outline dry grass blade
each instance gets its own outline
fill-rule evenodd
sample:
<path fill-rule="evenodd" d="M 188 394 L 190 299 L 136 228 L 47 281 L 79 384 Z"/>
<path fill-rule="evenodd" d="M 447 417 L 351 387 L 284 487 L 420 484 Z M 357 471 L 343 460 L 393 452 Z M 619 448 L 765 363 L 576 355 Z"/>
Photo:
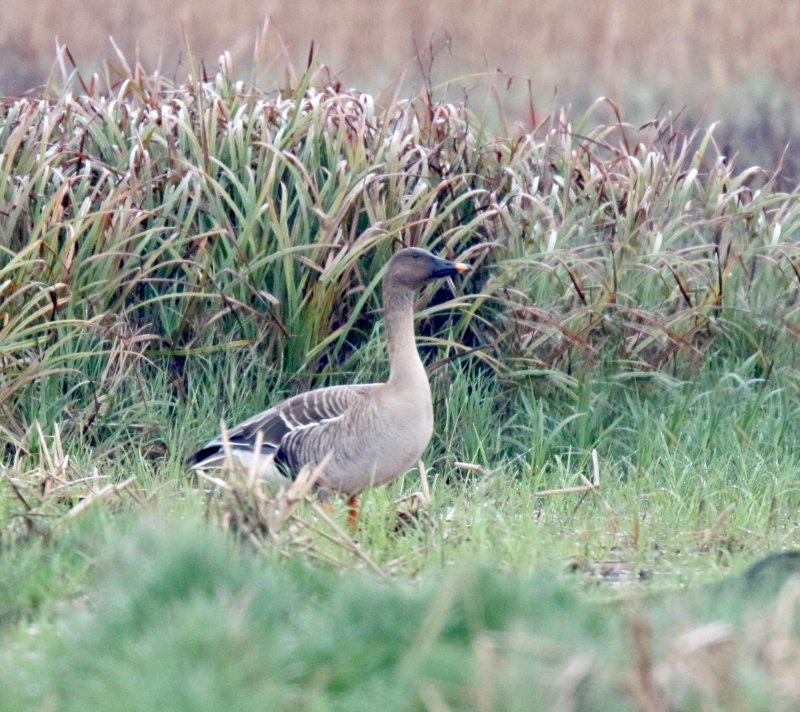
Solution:
<path fill-rule="evenodd" d="M 315 485 L 324 479 L 324 469 L 332 454 L 327 455 L 316 467 L 304 467 L 287 487 L 276 487 L 260 480 L 254 470 L 241 467 L 233 460 L 223 423 L 223 443 L 227 461 L 220 478 L 201 470 L 197 474 L 217 489 L 217 498 L 213 505 L 216 515 L 224 526 L 260 549 L 273 548 L 284 554 L 301 551 L 308 556 L 344 567 L 348 564 L 340 558 L 335 558 L 336 552 L 346 552 L 365 564 L 371 571 L 382 578 L 386 578 L 386 574 L 363 549 L 331 516 L 327 510 L 327 504 L 317 501 L 315 493 Z M 312 518 L 303 513 L 303 509 L 311 510 Z"/>
<path fill-rule="evenodd" d="M 473 472 L 483 477 L 491 477 L 491 472 L 485 468 L 479 465 L 473 463 L 457 461 L 453 465 L 460 470 L 468 472 Z"/>
<path fill-rule="evenodd" d="M 102 501 L 112 495 L 118 495 L 127 490 L 137 479 L 134 475 L 119 484 L 111 483 L 98 490 L 91 492 L 70 509 L 67 514 L 68 517 L 75 517 L 86 511 L 90 507 L 98 502 Z"/>
<path fill-rule="evenodd" d="M 315 468 L 304 467 L 288 488 L 275 488 L 262 481 L 253 468 L 242 468 L 233 457 L 224 423 L 221 423 L 226 462 L 222 470 L 222 476 L 213 476 L 202 470 L 196 471 L 199 477 L 217 488 L 219 496 L 216 507 L 223 524 L 253 543 L 262 546 L 268 541 L 277 541 L 284 532 L 286 523 L 293 517 L 294 511 L 301 504 L 308 503 L 315 484 L 322 475 L 325 461 Z"/>
<path fill-rule="evenodd" d="M 126 494 L 135 501 L 141 501 L 132 487 L 138 477 L 133 476 L 119 483 L 103 483 L 107 478 L 101 475 L 95 467 L 89 476 L 82 476 L 64 452 L 60 427 L 56 423 L 52 437 L 46 436 L 37 420 L 30 434 L 37 438 L 29 444 L 23 440 L 10 467 L 0 469 L 0 483 L 6 482 L 23 508 L 11 521 L 24 522 L 25 532 L 46 534 L 64 518 L 73 518 L 83 513 L 96 503 L 107 500 L 111 497 Z M 31 463 L 32 456 L 28 450 L 35 451 L 38 462 Z M 23 533 L 12 526 L 9 531 L 16 534 Z"/>
<path fill-rule="evenodd" d="M 593 448 L 592 453 L 592 457 L 594 477 L 594 481 L 590 481 L 582 474 L 579 475 L 583 483 L 582 485 L 538 491 L 532 494 L 536 497 L 544 497 L 567 494 L 585 494 L 591 492 L 599 496 L 600 490 L 600 476 L 599 463 L 597 455 L 597 451 Z"/>
<path fill-rule="evenodd" d="M 333 537 L 326 535 L 326 537 L 335 544 L 344 548 L 354 554 L 360 560 L 374 573 L 383 579 L 388 579 L 387 575 L 352 537 L 346 533 L 342 527 L 332 519 L 323 506 L 317 501 L 312 500 L 310 503 L 312 508 L 320 519 L 327 524 L 330 529 L 334 532 L 335 536 Z M 302 522 L 299 518 L 295 521 Z"/>
<path fill-rule="evenodd" d="M 697 542 L 698 549 L 702 551 L 706 551 L 710 549 L 720 542 L 724 537 L 727 524 L 730 516 L 735 510 L 735 504 L 730 504 L 720 511 L 712 525 L 706 529 L 696 533 L 695 538 Z"/>
<path fill-rule="evenodd" d="M 394 531 L 400 531 L 409 526 L 418 524 L 421 520 L 426 522 L 426 525 L 433 529 L 436 525 L 435 519 L 427 512 L 433 501 L 431 495 L 426 466 L 421 459 L 418 464 L 421 486 L 421 490 L 404 496 L 394 501 L 395 513 Z"/>

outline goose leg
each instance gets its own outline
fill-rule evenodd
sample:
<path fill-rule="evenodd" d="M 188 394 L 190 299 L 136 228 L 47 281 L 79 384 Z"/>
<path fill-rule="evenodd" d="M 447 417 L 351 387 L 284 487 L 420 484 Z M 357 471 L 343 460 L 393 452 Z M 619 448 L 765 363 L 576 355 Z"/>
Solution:
<path fill-rule="evenodd" d="M 349 497 L 347 501 L 348 515 L 347 523 L 350 530 L 355 530 L 357 522 L 358 515 L 359 497 L 355 495 Z"/>

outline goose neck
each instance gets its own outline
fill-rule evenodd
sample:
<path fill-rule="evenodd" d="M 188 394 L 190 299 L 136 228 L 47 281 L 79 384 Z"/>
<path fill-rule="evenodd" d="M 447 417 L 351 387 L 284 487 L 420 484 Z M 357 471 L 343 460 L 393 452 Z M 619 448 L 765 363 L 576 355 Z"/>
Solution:
<path fill-rule="evenodd" d="M 414 307 L 414 290 L 398 285 L 387 279 L 383 287 L 384 312 L 385 328 L 389 354 L 390 370 L 389 384 L 408 385 L 423 380 L 427 383 L 427 378 L 416 346 L 413 317 Z"/>

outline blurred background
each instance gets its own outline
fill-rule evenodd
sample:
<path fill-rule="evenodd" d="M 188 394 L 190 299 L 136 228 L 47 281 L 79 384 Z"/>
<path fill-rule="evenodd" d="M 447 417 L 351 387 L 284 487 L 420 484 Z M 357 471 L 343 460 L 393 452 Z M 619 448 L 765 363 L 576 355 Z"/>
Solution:
<path fill-rule="evenodd" d="M 638 124 L 669 111 L 680 113 L 687 125 L 722 121 L 716 139 L 734 147 L 742 160 L 772 169 L 781 162 L 784 149 L 796 134 L 800 102 L 800 0 L 492 0 L 406 0 L 365 2 L 361 0 L 127 0 L 28 0 L 0 4 L 0 94 L 15 95 L 44 86 L 54 67 L 56 39 L 68 47 L 82 73 L 91 73 L 116 54 L 109 36 L 131 63 L 137 58 L 148 69 L 182 81 L 188 72 L 187 49 L 213 73 L 221 53 L 229 50 L 237 73 L 268 90 L 284 79 L 287 66 L 303 71 L 313 44 L 313 61 L 325 64 L 343 84 L 374 93 L 415 93 L 429 85 L 449 100 L 487 96 L 500 99 L 512 119 L 524 125 L 563 105 L 575 116 L 602 95 L 618 102 L 624 119 Z M 792 149 L 783 162 L 794 161 Z"/>

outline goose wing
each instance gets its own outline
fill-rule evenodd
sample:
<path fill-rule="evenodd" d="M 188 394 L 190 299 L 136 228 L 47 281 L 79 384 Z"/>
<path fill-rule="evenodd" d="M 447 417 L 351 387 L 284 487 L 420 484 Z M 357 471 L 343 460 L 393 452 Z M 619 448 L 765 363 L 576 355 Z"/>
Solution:
<path fill-rule="evenodd" d="M 377 384 L 328 387 L 302 393 L 292 397 L 252 417 L 213 439 L 193 455 L 190 460 L 194 467 L 213 466 L 219 463 L 224 451 L 225 438 L 233 450 L 253 451 L 260 432 L 262 441 L 261 451 L 265 456 L 274 455 L 293 469 L 298 465 L 289 452 L 281 452 L 282 445 L 287 445 L 290 437 L 294 445 L 300 439 L 308 441 L 325 442 L 324 432 L 334 423 L 339 421 L 370 394 Z"/>

